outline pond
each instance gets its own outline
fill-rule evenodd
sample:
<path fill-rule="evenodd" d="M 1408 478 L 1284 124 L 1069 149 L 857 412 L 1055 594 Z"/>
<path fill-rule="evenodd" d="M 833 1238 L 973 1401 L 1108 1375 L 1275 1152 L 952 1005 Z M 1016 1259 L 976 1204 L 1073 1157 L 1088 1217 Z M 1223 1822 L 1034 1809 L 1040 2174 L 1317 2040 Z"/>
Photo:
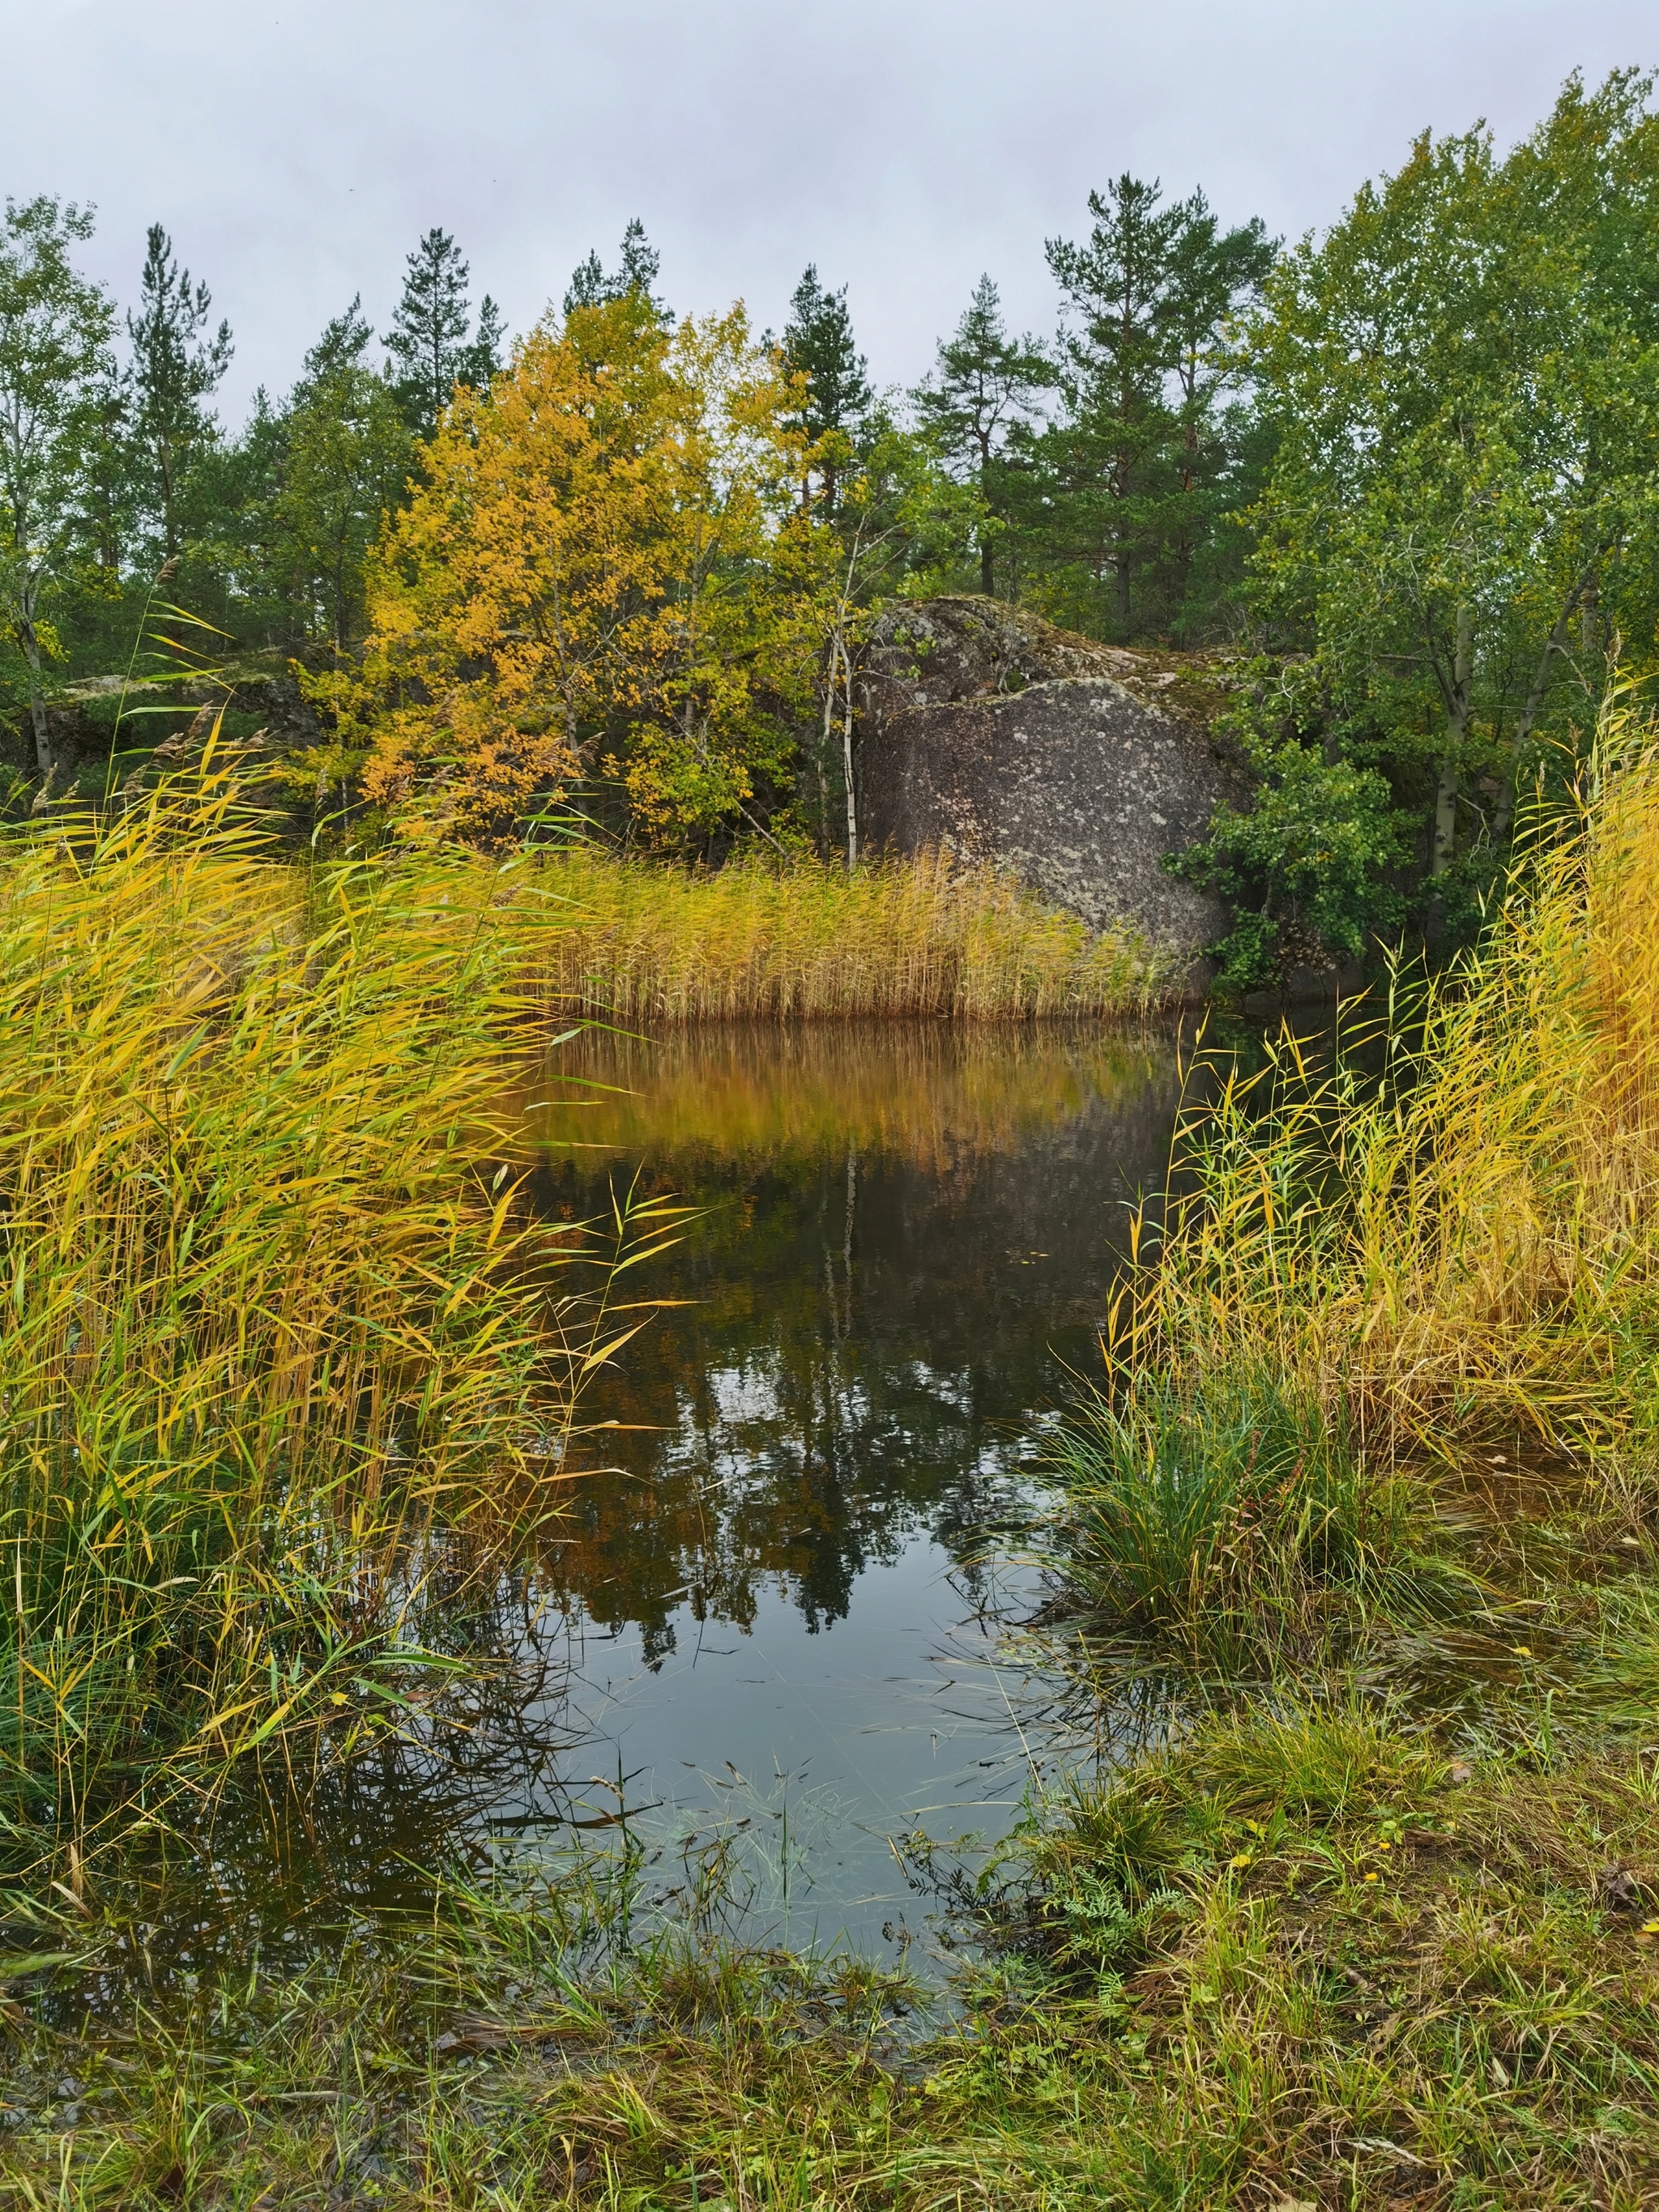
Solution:
<path fill-rule="evenodd" d="M 1031 1532 L 1045 1505 L 1032 1435 L 1100 1357 L 1096 1339 L 1125 1267 L 1133 1202 L 1164 1183 L 1182 1075 L 1174 1036 L 1015 1029 L 707 1029 L 653 1042 L 593 1036 L 562 1048 L 525 1103 L 532 1203 L 552 1217 L 588 1221 L 631 1191 L 684 1206 L 677 1238 L 629 1289 L 655 1316 L 589 1388 L 578 1445 L 518 1568 L 458 1610 L 453 1649 L 491 1662 L 456 1731 L 384 1750 L 280 1805 L 257 1791 L 228 1800 L 204 1847 L 139 1881 L 147 1984 L 247 1957 L 303 1959 L 344 1923 L 422 1905 L 425 1870 L 459 1857 L 526 1861 L 636 1846 L 658 1890 L 716 1863 L 741 1932 L 797 1946 L 846 1944 L 890 1958 L 924 1929 L 927 1910 L 906 1881 L 905 1837 L 995 1839 L 1017 1819 L 1034 1776 L 1089 1751 L 1091 1703 L 1012 1634 L 1043 1601 Z"/>
<path fill-rule="evenodd" d="M 1164 1182 L 1181 1076 L 1173 1038 L 895 1026 L 700 1031 L 653 1043 L 592 1040 L 535 1113 L 538 1203 L 572 1219 L 591 1216 L 627 1189 L 674 1195 L 695 1209 L 678 1246 L 653 1269 L 674 1299 L 592 1391 L 586 1418 L 620 1425 L 586 1438 L 589 1462 L 548 1551 L 543 1597 L 556 1612 L 569 1668 L 545 1715 L 567 1741 L 487 1810 L 496 1834 L 544 1832 L 550 1816 L 619 1823 L 668 1858 L 719 1837 L 732 1846 L 755 1910 L 781 1941 L 905 1942 L 915 1906 L 891 1842 L 920 1827 L 939 1838 L 1005 1832 L 1038 1768 L 1057 1754 L 1055 1687 L 1007 1655 L 1003 1632 L 1041 1600 L 1028 1533 L 1042 1498 L 1030 1462 L 1032 1429 L 1100 1359 L 1096 1339 L 1126 1260 L 1133 1201 Z"/>

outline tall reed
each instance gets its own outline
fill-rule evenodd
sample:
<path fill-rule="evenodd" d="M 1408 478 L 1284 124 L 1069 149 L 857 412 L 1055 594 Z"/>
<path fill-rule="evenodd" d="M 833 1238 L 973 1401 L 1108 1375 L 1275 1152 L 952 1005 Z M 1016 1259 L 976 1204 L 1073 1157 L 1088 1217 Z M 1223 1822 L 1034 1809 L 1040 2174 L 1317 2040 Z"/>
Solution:
<path fill-rule="evenodd" d="M 871 864 L 854 873 L 804 857 L 782 866 L 739 860 L 714 873 L 633 861 L 579 847 L 543 863 L 540 886 L 565 903 L 567 926 L 549 946 L 549 987 L 580 1011 L 640 1026 L 740 1018 L 935 1017 L 977 1019 L 1114 1015 L 1137 1011 L 1171 995 L 1179 982 L 1172 963 L 1127 928 L 1093 933 L 1077 918 L 1053 910 L 994 869 L 962 869 L 939 853 Z"/>
<path fill-rule="evenodd" d="M 1080 1582 L 1112 1610 L 1133 1617 L 1145 1568 L 1138 1514 L 1183 1555 L 1160 1568 L 1186 1621 L 1201 1629 L 1213 1580 L 1206 1562 L 1237 1488 L 1217 1423 L 1250 1379 L 1269 1378 L 1283 1403 L 1309 1409 L 1354 1462 L 1351 1499 L 1386 1536 L 1373 1568 L 1407 1564 L 1413 1520 L 1397 1484 L 1400 1462 L 1455 1459 L 1482 1440 L 1581 1455 L 1659 1442 L 1659 752 L 1653 727 L 1618 690 L 1606 702 L 1581 788 L 1568 808 L 1539 817 L 1533 842 L 1480 948 L 1445 976 L 1395 994 L 1387 1020 L 1387 1066 L 1380 1079 L 1351 1050 L 1322 1062 L 1286 1035 L 1261 1076 L 1224 1075 L 1179 1130 L 1176 1160 L 1186 1181 L 1112 1318 L 1110 1436 L 1085 1406 L 1057 1444 L 1054 1461 L 1072 1488 L 1063 1543 Z M 1320 1451 L 1295 1455 L 1296 1491 L 1321 1486 Z M 1158 1477 L 1173 1453 L 1193 1462 L 1182 1483 Z M 1296 1563 L 1281 1545 L 1260 1589 Z"/>
<path fill-rule="evenodd" d="M 295 871 L 237 819 L 234 787 L 211 774 L 190 794 L 163 789 L 124 814 L 9 833 L 0 850 L 0 1838 L 14 1860 L 70 1832 L 82 1847 L 133 1815 L 164 1816 L 212 1788 L 240 1756 L 342 1757 L 380 1726 L 401 1724 L 419 1668 L 427 1566 L 453 1529 L 514 1485 L 539 1490 L 569 1420 L 575 1370 L 602 1348 L 561 1286 L 573 1233 L 517 1218 L 504 1129 L 483 1108 L 508 1088 L 534 964 L 512 921 L 532 907 L 508 877 L 472 859 Z"/>
<path fill-rule="evenodd" d="M 1410 1002 L 1397 992 L 1387 1079 L 1370 1082 L 1352 1061 L 1321 1074 L 1289 1040 L 1277 1054 L 1268 1111 L 1233 1082 L 1189 1150 L 1197 1184 L 1178 1214 L 1144 1322 L 1188 1364 L 1231 1363 L 1242 1349 L 1306 1382 L 1374 1442 L 1431 1449 L 1451 1436 L 1516 1434 L 1572 1450 L 1619 1439 L 1655 1417 L 1659 1286 L 1659 757 L 1653 729 L 1618 691 L 1606 703 L 1583 786 L 1570 812 L 1545 819 L 1481 949 Z"/>

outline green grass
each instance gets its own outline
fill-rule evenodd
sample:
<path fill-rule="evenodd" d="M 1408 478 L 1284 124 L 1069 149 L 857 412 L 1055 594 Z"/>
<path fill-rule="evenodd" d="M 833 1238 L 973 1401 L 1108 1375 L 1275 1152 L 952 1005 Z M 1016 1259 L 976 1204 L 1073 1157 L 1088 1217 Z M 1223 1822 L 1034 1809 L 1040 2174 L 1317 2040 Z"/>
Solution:
<path fill-rule="evenodd" d="M 1169 1750 L 1058 1795 L 982 1887 L 975 1922 L 985 1948 L 963 1977 L 954 2019 L 919 2012 L 917 1990 L 865 1965 L 725 1946 L 704 1920 L 643 1913 L 635 1868 L 574 1874 L 537 1894 L 453 1887 L 427 1922 L 356 1939 L 308 1969 L 155 2000 L 133 2018 L 46 2034 L 16 2008 L 3 2092 L 19 2120 L 0 2143 L 0 2203 L 63 2205 L 346 2202 L 414 2207 L 1022 2207 L 1278 2205 L 1637 2208 L 1659 2190 L 1659 1980 L 1651 1843 L 1659 1796 L 1650 1755 L 1587 1702 L 1579 1742 L 1539 1748 L 1540 1686 L 1521 1683 L 1493 1708 L 1492 1736 L 1452 1740 L 1352 1697 L 1216 1713 Z M 46 1947 L 64 1940 L 64 1922 L 15 1934 Z M 96 1917 L 72 1924 L 70 1942 L 96 1949 Z"/>
<path fill-rule="evenodd" d="M 1117 1394 L 1088 1385 L 1047 1440 L 1040 1464 L 1058 1484 L 1057 1553 L 1075 1601 L 1099 1620 L 1218 1664 L 1262 1666 L 1315 1647 L 1344 1626 L 1356 1634 L 1370 1614 L 1443 1607 L 1457 1577 L 1456 1560 L 1436 1520 L 1432 1488 L 1421 1478 L 1371 1466 L 1350 1437 L 1340 1403 L 1328 1412 L 1293 1381 L 1246 1368 L 1234 1373 L 1208 1371 L 1196 1388 L 1168 1375 L 1140 1375 Z"/>

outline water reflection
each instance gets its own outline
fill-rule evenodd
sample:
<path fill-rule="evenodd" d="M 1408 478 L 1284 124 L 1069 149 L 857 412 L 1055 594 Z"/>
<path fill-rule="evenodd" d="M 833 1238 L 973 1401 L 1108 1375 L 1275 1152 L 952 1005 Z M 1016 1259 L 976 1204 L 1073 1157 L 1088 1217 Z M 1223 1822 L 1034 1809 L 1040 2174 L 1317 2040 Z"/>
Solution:
<path fill-rule="evenodd" d="M 547 1090 L 532 1118 L 542 1149 L 535 1197 L 543 1207 L 580 1218 L 629 1182 L 685 1198 L 700 1211 L 670 1264 L 678 1299 L 593 1395 L 587 1413 L 620 1425 L 604 1438 L 608 1468 L 579 1485 L 574 1522 L 547 1563 L 550 1583 L 596 1625 L 639 1627 L 647 1662 L 660 1662 L 690 1625 L 752 1625 L 763 1586 L 787 1596 L 812 1632 L 848 1619 L 859 1578 L 926 1529 L 973 1593 L 986 1540 L 1016 1501 L 1018 1438 L 1029 1416 L 1064 1393 L 1066 1366 L 1085 1360 L 1126 1253 L 1128 1205 L 1164 1178 L 1178 1078 L 1173 1048 L 1161 1041 L 890 1029 L 702 1033 L 656 1046 L 599 1040 Z"/>
<path fill-rule="evenodd" d="M 553 1851 L 613 1838 L 617 1814 L 667 1872 L 712 1849 L 741 1867 L 755 1932 L 877 1947 L 915 1910 L 888 1840 L 921 1824 L 939 1837 L 1004 1832 L 1036 1769 L 1075 1754 L 1063 1685 L 1010 1657 L 1002 1635 L 1041 1595 L 1018 1540 L 1038 1502 L 1024 1455 L 1030 1425 L 1085 1364 L 1127 1256 L 1129 1207 L 1164 1182 L 1180 1079 L 1174 1042 L 1036 1031 L 823 1029 L 703 1032 L 654 1044 L 598 1037 L 562 1054 L 524 1101 L 534 1203 L 570 1220 L 591 1219 L 630 1184 L 696 1208 L 681 1241 L 629 1294 L 672 1300 L 592 1390 L 584 1461 L 507 1570 L 474 1578 L 460 1558 L 438 1644 L 484 1670 L 459 1680 L 450 1717 L 294 1798 L 232 1796 L 212 1831 L 141 1874 L 144 1922 L 173 1929 L 145 1948 L 143 1973 L 246 1955 L 302 1955 L 328 1927 L 419 1902 L 419 1869 L 481 1850 Z"/>

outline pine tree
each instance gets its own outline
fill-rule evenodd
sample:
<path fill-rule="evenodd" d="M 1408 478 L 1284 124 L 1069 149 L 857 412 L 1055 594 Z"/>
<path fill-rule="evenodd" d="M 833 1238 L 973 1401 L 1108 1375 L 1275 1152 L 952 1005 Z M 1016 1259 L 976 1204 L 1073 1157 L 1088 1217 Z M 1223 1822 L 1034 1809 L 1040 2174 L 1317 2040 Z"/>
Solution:
<path fill-rule="evenodd" d="M 673 314 L 653 292 L 660 271 L 660 253 L 650 245 L 641 221 L 636 216 L 628 222 L 621 243 L 618 264 L 615 271 L 606 272 L 596 250 L 592 250 L 574 270 L 562 302 L 566 317 L 576 310 L 599 307 L 635 295 L 644 301 L 665 329 L 673 324 Z"/>
<path fill-rule="evenodd" d="M 1086 242 L 1048 241 L 1048 260 L 1076 319 L 1061 335 L 1059 366 L 1066 414 L 1046 441 L 1055 474 L 1061 556 L 1111 581 L 1111 626 L 1119 638 L 1169 624 L 1178 611 L 1198 532 L 1197 491 L 1224 460 L 1219 399 L 1231 373 L 1221 362 L 1218 343 L 1224 322 L 1262 280 L 1274 252 L 1259 222 L 1222 235 L 1202 194 L 1163 206 L 1160 187 L 1126 174 L 1088 201 L 1094 225 Z M 1155 587 L 1151 608 L 1138 605 L 1137 586 L 1145 580 Z"/>
<path fill-rule="evenodd" d="M 873 400 L 866 358 L 856 350 L 845 289 L 832 294 L 822 287 L 815 264 L 808 265 L 794 293 L 780 350 L 786 371 L 808 380 L 799 424 L 812 444 L 824 444 L 823 473 L 826 510 L 834 511 L 838 462 L 852 457 L 854 441 Z"/>
<path fill-rule="evenodd" d="M 182 548 L 181 497 L 190 465 L 216 434 L 208 404 L 232 358 L 233 343 L 228 323 L 222 320 L 212 337 L 203 339 L 210 319 L 211 296 L 206 283 L 192 284 L 188 270 L 179 268 L 166 229 L 158 223 L 149 228 L 139 313 L 126 317 L 132 356 L 131 378 L 135 441 L 149 479 L 148 490 L 165 558 L 175 558 Z"/>
<path fill-rule="evenodd" d="M 451 235 L 434 226 L 408 256 L 403 292 L 385 342 L 392 362 L 393 381 L 410 428 L 423 440 L 430 437 L 459 381 L 468 381 L 468 335 L 470 328 L 469 265 Z"/>
<path fill-rule="evenodd" d="M 1012 340 L 1005 329 L 997 288 L 988 275 L 982 276 L 952 337 L 939 343 L 934 375 L 912 394 L 919 421 L 931 434 L 945 459 L 975 478 L 986 514 L 977 536 L 981 589 L 987 596 L 995 595 L 995 540 L 1009 526 L 1011 465 L 1007 457 L 1010 437 L 1030 422 L 1042 389 L 1053 381 L 1053 368 L 1040 346 L 1029 337 Z"/>

